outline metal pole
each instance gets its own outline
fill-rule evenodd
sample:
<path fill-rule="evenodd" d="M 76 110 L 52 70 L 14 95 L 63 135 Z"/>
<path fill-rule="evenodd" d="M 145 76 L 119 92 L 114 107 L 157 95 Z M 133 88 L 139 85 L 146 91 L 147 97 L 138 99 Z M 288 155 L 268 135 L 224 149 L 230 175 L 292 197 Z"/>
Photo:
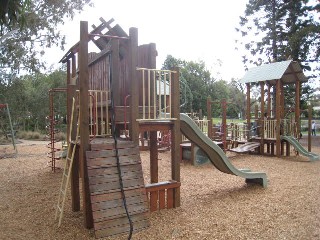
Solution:
<path fill-rule="evenodd" d="M 7 110 L 8 117 L 9 119 L 11 134 L 12 141 L 15 152 L 17 153 L 17 149 L 15 141 L 13 127 L 12 123 L 11 118 L 9 107 L 9 106 L 4 95 L 2 94 L 0 94 L 2 96 L 3 96 L 4 99 L 6 103 L 5 103 Z"/>
<path fill-rule="evenodd" d="M 11 134 L 11 136 L 13 144 L 14 149 L 16 152 L 17 154 L 17 150 L 15 140 L 14 134 L 13 127 L 12 123 L 11 118 L 9 107 L 10 106 L 6 103 L 7 112 L 10 124 Z"/>

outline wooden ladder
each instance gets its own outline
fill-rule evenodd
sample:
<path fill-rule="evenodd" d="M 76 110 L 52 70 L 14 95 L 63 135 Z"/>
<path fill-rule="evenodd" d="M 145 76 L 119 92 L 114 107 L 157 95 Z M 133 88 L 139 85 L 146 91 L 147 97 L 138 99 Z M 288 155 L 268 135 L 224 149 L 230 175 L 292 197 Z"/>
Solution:
<path fill-rule="evenodd" d="M 55 220 L 57 220 L 59 214 L 59 218 L 58 227 L 60 227 L 62 221 L 65 203 L 67 192 L 68 187 L 71 174 L 72 166 L 74 158 L 78 140 L 79 140 L 79 134 L 80 130 L 79 123 L 79 115 L 78 118 L 76 132 L 75 140 L 73 142 L 71 139 L 72 133 L 72 129 L 74 118 L 75 103 L 75 99 L 73 97 L 72 109 L 71 120 L 71 124 L 69 132 L 69 137 L 70 137 L 68 146 L 66 159 L 63 173 L 62 177 L 61 186 L 59 192 L 58 202 L 57 204 L 55 216 Z"/>

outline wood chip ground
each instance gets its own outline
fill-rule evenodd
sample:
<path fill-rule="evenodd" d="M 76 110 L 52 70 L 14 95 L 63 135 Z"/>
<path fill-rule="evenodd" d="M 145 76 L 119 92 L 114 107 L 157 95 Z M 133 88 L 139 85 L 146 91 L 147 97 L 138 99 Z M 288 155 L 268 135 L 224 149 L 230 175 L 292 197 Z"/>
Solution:
<path fill-rule="evenodd" d="M 269 181 L 268 188 L 245 184 L 244 179 L 221 173 L 209 164 L 204 166 L 194 167 L 187 163 L 181 163 L 181 207 L 150 214 L 150 228 L 134 234 L 132 239 L 231 239 L 320 239 L 320 161 L 309 162 L 307 157 L 295 156 L 279 158 L 245 154 L 227 153 L 233 164 L 239 168 L 249 168 L 255 171 L 262 171 L 267 173 Z M 45 142 L 25 142 L 18 145 L 18 154 L 15 158 L 10 151 L 11 145 L 0 146 L 0 239 L 78 239 L 94 239 L 93 230 L 88 230 L 83 227 L 83 212 L 71 212 L 70 197 L 67 201 L 62 227 L 57 228 L 57 224 L 54 220 L 55 209 L 62 171 L 53 174 L 48 166 L 49 158 L 45 155 L 48 151 Z M 170 180 L 170 152 L 159 153 L 159 171 L 160 181 Z M 141 152 L 144 173 L 149 172 L 149 152 Z M 319 139 L 314 139 L 313 152 L 320 154 Z M 108 239 L 127 239 L 127 235 L 107 238 Z M 149 183 L 149 176 L 145 174 L 145 182 Z M 57 166 L 64 166 L 61 162 L 57 162 Z"/>

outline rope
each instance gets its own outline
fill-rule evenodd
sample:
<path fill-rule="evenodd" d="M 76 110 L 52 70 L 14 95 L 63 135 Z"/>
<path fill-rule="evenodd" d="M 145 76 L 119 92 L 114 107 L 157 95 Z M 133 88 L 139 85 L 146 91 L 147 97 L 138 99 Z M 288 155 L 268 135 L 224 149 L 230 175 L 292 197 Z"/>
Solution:
<path fill-rule="evenodd" d="M 132 236 L 133 230 L 133 225 L 130 214 L 129 213 L 127 205 L 126 198 L 124 190 L 122 175 L 122 171 L 121 171 L 119 155 L 117 142 L 116 131 L 115 119 L 114 100 L 113 93 L 111 90 L 111 104 L 112 114 L 111 118 L 112 130 L 112 135 L 114 140 L 116 157 L 117 163 L 117 167 L 119 179 L 121 193 L 123 205 L 125 209 L 126 215 L 128 219 L 130 227 L 129 235 L 128 236 L 128 240 L 130 240 Z M 111 64 L 109 64 L 109 78 L 111 82 L 112 80 L 112 75 Z M 111 63 L 111 53 L 109 56 L 109 63 Z"/>

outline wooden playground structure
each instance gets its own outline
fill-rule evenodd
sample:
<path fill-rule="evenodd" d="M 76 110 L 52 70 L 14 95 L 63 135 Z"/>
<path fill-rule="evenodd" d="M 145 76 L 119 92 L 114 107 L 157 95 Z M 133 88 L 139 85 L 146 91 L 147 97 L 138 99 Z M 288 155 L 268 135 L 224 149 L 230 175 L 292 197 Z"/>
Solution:
<path fill-rule="evenodd" d="M 229 149 L 236 152 L 246 152 L 249 150 L 255 150 L 258 154 L 275 156 L 279 157 L 284 155 L 289 156 L 291 143 L 294 147 L 298 147 L 296 142 L 292 140 L 300 137 L 300 93 L 301 83 L 308 82 L 298 62 L 290 60 L 289 61 L 279 62 L 269 64 L 250 69 L 245 75 L 241 81 L 246 84 L 247 91 L 246 100 L 246 123 L 226 125 L 226 108 L 227 104 L 225 100 L 221 101 L 222 110 L 221 139 L 225 149 Z M 284 88 L 285 85 L 294 85 L 295 93 L 294 105 L 287 111 L 286 106 Z M 260 101 L 254 105 L 254 113 L 252 118 L 251 89 L 252 85 L 260 85 Z M 216 129 L 212 126 L 212 122 L 208 121 L 208 136 L 215 140 Z M 212 103 L 210 97 L 207 101 L 208 119 L 211 119 Z M 309 138 L 308 150 L 311 151 L 311 139 L 309 134 Z M 309 113 L 309 130 L 311 122 L 311 110 Z M 238 147 L 239 144 L 244 144 L 244 147 Z M 264 89 L 267 85 L 267 90 Z"/>
<path fill-rule="evenodd" d="M 156 45 L 152 43 L 138 46 L 138 30 L 130 27 L 128 35 L 119 25 L 111 26 L 113 19 L 106 21 L 100 17 L 101 24 L 97 26 L 92 26 L 93 30 L 88 33 L 88 22 L 82 21 L 80 25 L 80 41 L 71 48 L 63 57 L 60 62 L 67 64 L 67 83 L 68 135 L 69 143 L 66 166 L 70 173 L 65 171 L 60 191 L 64 196 L 70 179 L 71 187 L 72 211 L 80 211 L 80 197 L 85 217 L 85 228 L 94 228 L 96 237 L 103 237 L 142 229 L 148 226 L 148 212 L 160 209 L 180 206 L 180 158 L 179 146 L 181 137 L 179 121 L 179 74 L 178 69 L 168 70 L 156 70 Z M 166 131 L 171 130 L 171 178 L 164 182 L 159 182 L 158 161 L 157 131 Z M 139 132 L 148 132 L 150 139 L 150 183 L 145 186 L 139 152 Z M 60 215 L 60 225 L 63 212 L 64 198 L 60 196 L 56 216 Z M 156 92 L 161 83 L 167 83 L 170 88 L 164 89 L 166 98 Z M 88 42 L 96 44 L 100 53 L 88 53 Z M 119 138 L 124 134 L 126 138 Z M 80 194 L 80 183 L 82 190 Z"/>
<path fill-rule="evenodd" d="M 264 187 L 268 186 L 266 173 L 253 172 L 249 169 L 238 169 L 234 167 L 217 143 L 212 141 L 212 119 L 210 114 L 205 121 L 195 122 L 185 114 L 180 114 L 180 102 L 179 69 L 163 70 L 156 70 L 156 60 L 157 52 L 155 43 L 138 45 L 138 30 L 130 27 L 128 35 L 119 25 L 111 26 L 113 19 L 106 21 L 100 17 L 100 26 L 92 26 L 93 30 L 88 32 L 88 22 L 80 21 L 80 40 L 63 57 L 60 62 L 67 64 L 67 117 L 68 149 L 56 213 L 60 225 L 62 220 L 66 194 L 69 182 L 71 182 L 71 203 L 73 211 L 79 211 L 81 201 L 84 214 L 84 224 L 86 228 L 94 228 L 96 237 L 105 237 L 129 232 L 129 239 L 133 231 L 149 227 L 148 212 L 180 206 L 180 164 L 182 152 L 181 143 L 181 131 L 207 154 L 212 164 L 220 171 L 245 178 L 246 183 L 257 183 Z M 300 83 L 306 80 L 299 66 L 293 62 L 288 63 L 278 82 L 274 78 L 261 80 L 261 113 L 258 124 L 264 126 L 255 137 L 251 137 L 251 116 L 247 113 L 247 138 L 260 143 L 260 153 L 264 154 L 264 145 L 271 146 L 271 154 L 275 148 L 278 157 L 283 151 L 282 144 L 287 141 L 280 138 L 280 132 L 291 128 L 288 123 L 283 124 L 284 110 L 283 84 L 292 82 L 292 75 L 296 86 L 296 123 L 299 119 Z M 170 132 L 168 141 L 171 147 L 171 178 L 163 182 L 159 182 L 158 161 L 158 132 Z M 141 133 L 148 135 L 148 148 L 150 152 L 150 183 L 145 184 L 139 151 L 139 146 Z M 266 80 L 268 85 L 268 97 L 272 85 L 276 85 L 276 119 L 269 122 L 262 118 L 265 112 L 270 115 L 271 102 L 268 101 L 267 111 L 264 110 L 264 86 Z M 251 77 L 247 83 L 247 110 L 250 114 L 250 90 Z M 99 49 L 99 53 L 89 53 L 89 43 L 94 45 Z M 226 149 L 226 135 L 224 133 L 223 148 Z M 238 129 L 233 136 L 240 137 Z M 297 132 L 301 131 L 298 123 Z M 273 135 L 268 135 L 270 131 Z"/>
<path fill-rule="evenodd" d="M 220 101 L 222 112 L 222 123 L 217 127 L 212 122 L 212 105 L 218 102 L 213 102 L 210 97 L 207 99 L 208 125 L 207 133 L 208 137 L 214 141 L 221 142 L 221 146 L 224 151 L 231 151 L 239 153 L 253 153 L 280 157 L 285 155 L 290 157 L 290 148 L 292 145 L 296 154 L 301 154 L 308 157 L 311 161 L 319 159 L 319 156 L 311 152 L 311 133 L 312 109 L 311 104 L 308 109 L 308 150 L 304 149 L 299 142 L 301 129 L 300 114 L 302 110 L 300 107 L 300 92 L 301 84 L 307 81 L 298 62 L 290 60 L 288 61 L 273 63 L 250 69 L 241 81 L 246 84 L 247 89 L 246 104 L 246 121 L 241 123 L 231 123 L 227 124 L 226 117 L 227 102 L 225 98 Z M 294 104 L 288 108 L 288 104 L 285 101 L 285 94 L 284 89 L 286 85 L 294 85 L 295 92 Z M 261 95 L 258 102 L 252 105 L 250 93 L 252 85 L 260 86 Z M 264 87 L 267 86 L 267 91 Z"/>

